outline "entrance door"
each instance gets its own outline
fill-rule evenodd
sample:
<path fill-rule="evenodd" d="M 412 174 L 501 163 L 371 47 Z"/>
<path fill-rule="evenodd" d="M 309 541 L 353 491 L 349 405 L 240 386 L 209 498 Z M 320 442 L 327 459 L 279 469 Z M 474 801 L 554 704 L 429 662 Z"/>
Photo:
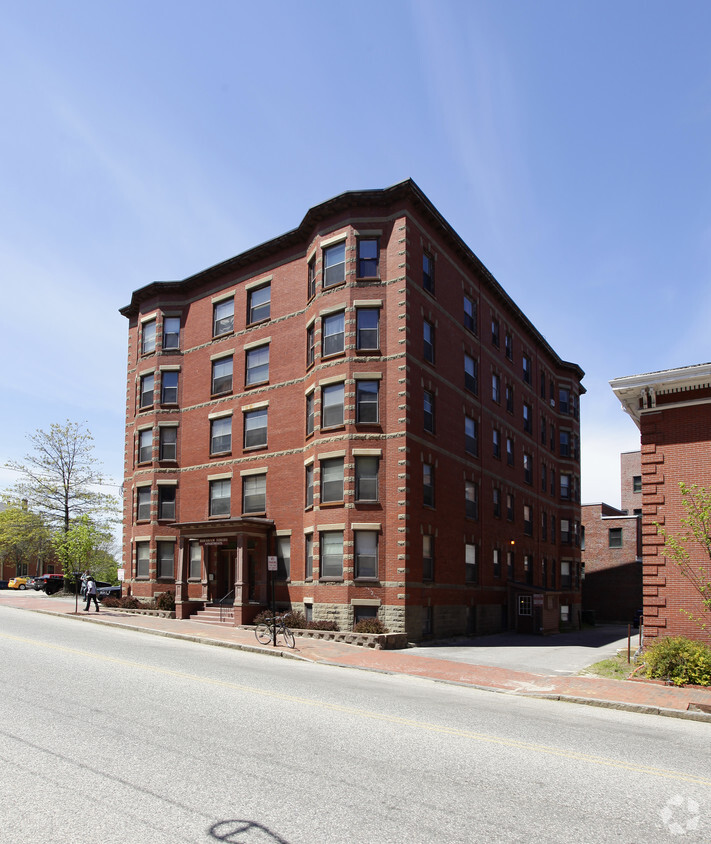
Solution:
<path fill-rule="evenodd" d="M 224 604 L 231 605 L 234 601 L 235 565 L 236 550 L 232 549 L 226 549 L 220 548 L 217 555 L 217 564 L 216 568 L 213 601 L 220 601 L 225 598 Z"/>

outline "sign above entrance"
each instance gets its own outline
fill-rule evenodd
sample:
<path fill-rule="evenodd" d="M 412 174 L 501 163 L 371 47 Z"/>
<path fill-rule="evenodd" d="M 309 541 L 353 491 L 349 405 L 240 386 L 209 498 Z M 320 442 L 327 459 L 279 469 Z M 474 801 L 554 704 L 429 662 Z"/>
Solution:
<path fill-rule="evenodd" d="M 215 546 L 227 544 L 230 541 L 226 538 L 209 538 L 205 539 L 199 539 L 199 543 L 204 546 Z"/>

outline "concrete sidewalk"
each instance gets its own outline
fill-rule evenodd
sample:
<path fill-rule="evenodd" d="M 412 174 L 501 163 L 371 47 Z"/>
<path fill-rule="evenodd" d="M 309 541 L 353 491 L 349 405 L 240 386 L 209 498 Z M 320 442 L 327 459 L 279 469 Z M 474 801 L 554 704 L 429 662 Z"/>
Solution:
<path fill-rule="evenodd" d="M 193 621 L 134 614 L 108 609 L 86 613 L 80 608 L 76 614 L 74 602 L 64 600 L 37 600 L 36 596 L 10 595 L 4 592 L 0 605 L 66 617 L 86 623 L 97 623 L 158 635 L 329 665 L 406 675 L 504 693 L 530 696 L 711 722 L 711 689 L 692 687 L 677 688 L 652 681 L 612 680 L 580 675 L 563 677 L 538 673 L 528 673 L 489 666 L 475 665 L 429 656 L 409 654 L 407 650 L 389 651 L 377 650 L 301 636 L 295 630 L 296 646 L 293 650 L 285 647 L 259 644 L 252 630 L 211 625 Z"/>

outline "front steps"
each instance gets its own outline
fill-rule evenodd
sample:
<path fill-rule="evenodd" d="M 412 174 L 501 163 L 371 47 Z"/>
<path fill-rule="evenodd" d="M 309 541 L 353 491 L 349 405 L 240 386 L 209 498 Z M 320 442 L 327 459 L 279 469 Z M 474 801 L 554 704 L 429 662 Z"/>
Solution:
<path fill-rule="evenodd" d="M 197 621 L 204 624 L 219 625 L 234 627 L 234 608 L 230 605 L 224 605 L 222 606 L 209 604 L 189 617 L 191 621 Z"/>

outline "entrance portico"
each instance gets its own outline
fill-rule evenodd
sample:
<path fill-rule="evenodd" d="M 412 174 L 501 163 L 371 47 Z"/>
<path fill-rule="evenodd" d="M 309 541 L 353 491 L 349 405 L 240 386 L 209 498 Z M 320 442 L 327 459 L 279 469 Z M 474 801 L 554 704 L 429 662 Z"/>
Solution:
<path fill-rule="evenodd" d="M 179 532 L 176 583 L 176 618 L 186 618 L 209 603 L 233 608 L 235 625 L 250 623 L 252 619 L 268 602 L 267 557 L 271 550 L 274 521 L 255 517 L 203 522 L 183 523 L 176 525 Z"/>

